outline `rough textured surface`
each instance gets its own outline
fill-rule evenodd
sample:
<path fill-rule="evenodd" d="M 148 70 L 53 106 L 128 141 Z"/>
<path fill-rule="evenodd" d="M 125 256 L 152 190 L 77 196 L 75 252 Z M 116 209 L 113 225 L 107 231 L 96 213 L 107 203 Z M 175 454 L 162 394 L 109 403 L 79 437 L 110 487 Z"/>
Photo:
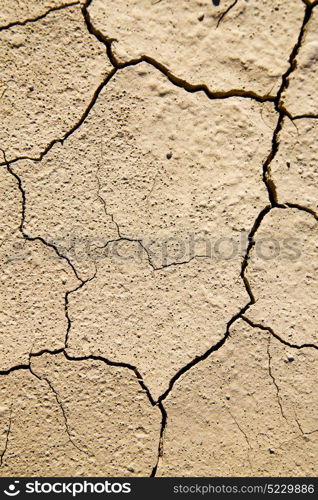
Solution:
<path fill-rule="evenodd" d="M 76 293 L 71 295 L 69 309 L 72 322 L 69 338 L 70 353 L 78 355 L 81 353 L 102 355 L 114 361 L 128 363 L 138 368 L 153 397 L 156 399 L 168 388 L 169 382 L 176 372 L 198 355 L 202 354 L 223 337 L 227 323 L 248 301 L 248 296 L 238 275 L 239 265 L 229 266 L 222 262 L 217 266 L 208 259 L 199 259 L 180 266 L 174 266 L 158 271 L 152 269 L 144 253 L 140 253 L 138 243 L 125 242 L 120 247 L 120 254 L 128 256 L 125 261 L 112 256 L 104 260 L 98 267 L 96 278 Z M 117 251 L 110 246 L 110 252 L 113 256 Z M 227 286 L 230 279 L 231 287 Z"/>
<path fill-rule="evenodd" d="M 72 126 L 76 124 L 92 99 L 96 89 L 110 69 L 110 65 L 106 58 L 105 47 L 97 42 L 87 31 L 78 5 L 49 13 L 46 17 L 34 23 L 28 23 L 23 26 L 16 26 L 0 32 L 0 71 L 1 75 L 0 92 L 1 100 L 0 117 L 1 121 L 0 144 L 6 151 L 8 159 L 23 156 L 37 157 L 48 145 L 53 140 L 62 138 Z"/>
<path fill-rule="evenodd" d="M 3 458 L 2 476 L 20 475 L 101 476 L 106 474 L 116 476 L 149 475 L 156 461 L 157 441 L 160 429 L 160 411 L 150 406 L 146 394 L 141 390 L 135 375 L 127 369 L 107 366 L 105 363 L 96 361 L 69 361 L 62 355 L 46 355 L 32 360 L 32 372 L 15 372 L 0 379 L 1 403 L 1 414 L 5 416 L 8 430 L 8 416 L 11 412 L 11 423 L 8 448 Z M 125 456 L 125 462 L 121 459 Z"/>
<path fill-rule="evenodd" d="M 49 10 L 56 9 L 70 4 L 77 3 L 73 0 L 64 0 L 62 3 L 61 0 L 2 0 L 0 16 L 0 29 L 14 24 L 24 23 L 29 20 L 33 20 L 46 14 Z"/>
<path fill-rule="evenodd" d="M 310 348 L 305 348 L 300 350 L 296 350 L 284 345 L 278 345 L 277 341 L 271 340 L 269 352 L 271 357 L 272 375 L 277 382 L 279 389 L 279 395 L 283 413 L 285 418 L 292 423 L 296 423 L 301 433 L 309 443 L 309 447 L 313 446 L 310 456 L 315 457 L 315 440 L 311 441 L 311 437 L 315 438 L 314 434 L 318 432 L 317 417 L 318 406 L 317 389 L 317 351 Z"/>
<path fill-rule="evenodd" d="M 293 116 L 307 114 L 318 115 L 317 91 L 318 81 L 318 72 L 317 68 L 318 54 L 318 40 L 317 36 L 318 28 L 318 11 L 316 7 L 308 23 L 305 33 L 304 39 L 297 58 L 297 66 L 290 78 L 290 84 L 284 96 L 284 104 L 288 110 Z"/>
<path fill-rule="evenodd" d="M 0 333 L 1 337 L 0 352 L 0 370 L 6 370 L 13 366 L 28 362 L 30 352 L 45 348 L 54 349 L 63 347 L 67 325 L 64 297 L 67 290 L 75 288 L 79 283 L 69 265 L 55 253 L 53 249 L 49 248 L 40 241 L 26 241 L 22 236 L 19 229 L 21 214 L 21 194 L 18 189 L 16 181 L 5 167 L 0 167 L 0 209 L 1 225 L 0 256 L 1 278 L 0 300 L 1 304 L 0 321 Z"/>
<path fill-rule="evenodd" d="M 317 476 L 318 437 L 317 350 L 317 149 L 316 46 L 318 0 L 193 0 L 101 1 L 3 1 L 0 17 L 0 267 L 0 475 L 69 476 Z"/>
<path fill-rule="evenodd" d="M 97 269 L 97 277 L 70 299 L 70 313 L 73 324 L 70 347 L 87 353 L 95 353 L 139 367 L 155 398 L 165 390 L 173 374 L 196 355 L 204 352 L 224 335 L 227 323 L 249 300 L 239 274 L 247 237 L 241 241 L 240 231 L 248 232 L 258 213 L 267 204 L 267 192 L 261 180 L 261 166 L 270 150 L 271 136 L 270 124 L 272 108 L 247 99 L 209 100 L 203 95 L 193 95 L 174 87 L 155 69 L 144 63 L 140 66 L 127 68 L 114 77 L 103 91 L 86 121 L 63 145 L 55 145 L 40 164 L 28 162 L 15 165 L 13 170 L 22 176 L 27 197 L 26 228 L 28 234 L 41 236 L 58 246 L 72 261 L 85 278 L 94 275 L 94 267 L 86 264 L 92 259 Z M 141 241 L 146 251 L 136 242 L 123 241 L 106 246 L 109 241 L 120 237 Z M 183 262 L 160 272 L 152 270 Z"/>
<path fill-rule="evenodd" d="M 255 322 L 271 328 L 283 339 L 297 345 L 306 344 L 314 344 L 318 346 L 317 311 L 318 302 L 316 277 L 318 267 L 317 244 L 315 238 L 318 227 L 318 223 L 312 215 L 296 209 L 273 209 L 265 218 L 257 234 L 256 241 L 247 270 L 247 276 L 256 300 L 247 313 L 248 317 Z"/>
<path fill-rule="evenodd" d="M 116 113 L 104 102 L 96 106 L 96 113 L 103 114 L 113 133 L 109 139 L 105 133 L 99 175 L 101 186 L 100 194 L 104 197 L 107 208 L 120 228 L 120 235 L 133 239 L 141 239 L 149 251 L 155 267 L 186 260 L 194 255 L 207 253 L 204 245 L 196 244 L 192 252 L 186 239 L 192 234 L 194 238 L 205 237 L 214 243 L 221 237 L 239 239 L 233 234 L 238 230 L 248 231 L 258 212 L 267 203 L 267 193 L 260 181 L 262 164 L 270 150 L 271 132 L 270 128 L 272 107 L 268 104 L 261 105 L 248 99 L 208 100 L 204 94 L 191 94 L 172 86 L 169 81 L 156 70 L 144 63 L 135 67 L 124 69 L 109 85 L 103 97 L 113 102 L 118 99 Z M 182 249 L 176 248 L 175 252 L 169 247 L 165 257 L 162 246 L 170 237 L 183 242 L 186 248 L 181 257 Z M 118 163 L 120 157 L 123 163 L 119 170 Z M 249 211 L 242 210 L 243 206 L 250 207 Z M 226 200 L 226 206 L 219 201 Z"/>
<path fill-rule="evenodd" d="M 155 267 L 188 260 L 195 255 L 207 253 L 206 244 L 191 240 L 206 238 L 213 247 L 219 238 L 232 238 L 235 242 L 240 241 L 239 231 L 249 231 L 258 213 L 267 203 L 267 192 L 261 181 L 261 167 L 271 148 L 271 127 L 273 111 L 271 104 L 260 104 L 249 99 L 208 100 L 204 94 L 191 94 L 174 86 L 157 70 L 144 63 L 134 67 L 129 67 L 116 74 L 101 93 L 94 107 L 82 126 L 61 145 L 56 144 L 41 162 L 20 162 L 13 168 L 22 178 L 27 195 L 26 228 L 29 234 L 42 236 L 48 241 L 55 243 L 88 278 L 87 262 L 99 257 L 95 248 L 119 237 L 116 224 L 122 237 L 143 241 Z M 239 258 L 245 251 L 244 243 L 235 256 Z M 221 245 L 220 251 L 231 256 L 231 247 L 224 250 Z"/>
<path fill-rule="evenodd" d="M 314 431 L 313 415 L 317 410 L 312 404 L 317 405 L 317 369 L 318 357 L 316 351 L 307 349 L 301 352 L 286 348 L 268 333 L 248 326 L 242 320 L 230 329 L 230 336 L 223 348 L 182 376 L 167 399 L 165 405 L 169 418 L 166 429 L 164 453 L 158 469 L 158 476 L 263 476 L 289 476 L 315 476 L 315 459 L 317 455 L 318 433 L 304 435 L 297 424 L 292 408 L 299 408 L 304 433 Z M 308 366 L 314 380 L 307 380 Z M 288 357 L 294 355 L 294 361 L 289 362 Z M 306 400 L 312 403 L 308 406 L 304 405 Z M 286 414 L 282 414 L 281 406 Z"/>
<path fill-rule="evenodd" d="M 317 140 L 318 128 L 318 120 L 312 119 L 303 119 L 292 122 L 287 118 L 279 137 L 280 141 L 280 146 L 279 151 L 275 159 L 271 165 L 271 176 L 275 184 L 278 196 L 279 203 L 292 203 L 301 205 L 318 213 L 318 198 L 317 194 L 318 184 L 318 144 Z"/>
<path fill-rule="evenodd" d="M 87 457 L 71 443 L 66 431 L 63 414 L 56 400 L 55 395 L 49 388 L 47 382 L 36 379 L 28 370 L 9 373 L 9 375 L 0 378 L 1 405 L 1 415 L 5 417 L 3 429 L 3 440 L 6 445 L 6 451 L 2 458 L 1 476 L 38 475 L 65 474 L 65 467 L 69 467 L 70 472 L 75 472 L 81 461 L 85 461 Z"/>
<path fill-rule="evenodd" d="M 205 84 L 213 91 L 226 91 L 234 89 L 247 89 L 263 95 L 277 92 L 279 85 L 279 77 L 288 68 L 288 57 L 297 39 L 297 34 L 303 19 L 305 6 L 300 1 L 270 0 L 265 2 L 241 0 L 220 20 L 221 15 L 233 4 L 233 0 L 223 1 L 217 7 L 209 0 L 194 0 L 190 2 L 186 0 L 162 0 L 158 2 L 148 0 L 142 4 L 137 0 L 128 3 L 123 0 L 92 0 L 89 11 L 94 27 L 106 37 L 114 40 L 113 45 L 114 54 L 120 63 L 146 56 L 156 60 L 166 67 L 175 75 L 192 84 Z M 263 53 L 260 58 L 260 46 Z"/>

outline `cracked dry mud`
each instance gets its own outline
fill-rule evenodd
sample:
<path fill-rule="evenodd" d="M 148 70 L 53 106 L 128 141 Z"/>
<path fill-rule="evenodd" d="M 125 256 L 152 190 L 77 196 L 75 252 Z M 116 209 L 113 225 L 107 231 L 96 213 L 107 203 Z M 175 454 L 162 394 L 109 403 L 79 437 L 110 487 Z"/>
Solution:
<path fill-rule="evenodd" d="M 317 213 L 317 112 L 318 2 L 306 0 L 220 1 L 218 6 L 209 0 L 129 2 L 106 0 L 60 2 L 56 0 L 4 2 L 0 18 L 0 149 L 1 274 L 0 347 L 0 475 L 99 476 L 316 476 L 318 448 Z"/>

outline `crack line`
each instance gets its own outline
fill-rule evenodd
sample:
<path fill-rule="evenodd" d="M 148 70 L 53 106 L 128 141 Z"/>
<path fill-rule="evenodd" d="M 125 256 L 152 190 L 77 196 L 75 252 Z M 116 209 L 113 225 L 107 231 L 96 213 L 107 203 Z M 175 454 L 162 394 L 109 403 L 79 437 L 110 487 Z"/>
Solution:
<path fill-rule="evenodd" d="M 24 230 L 24 226 L 26 214 L 26 193 L 23 187 L 22 179 L 15 173 L 10 164 L 7 160 L 5 151 L 0 148 L 1 152 L 2 151 L 5 162 L 6 163 L 8 172 L 17 180 L 19 190 L 21 194 L 22 198 L 21 223 L 20 221 L 19 230 L 25 240 L 33 242 L 39 241 L 46 246 L 52 249 L 56 253 L 59 258 L 66 260 L 68 264 L 72 269 L 76 277 L 80 281 L 82 281 L 77 272 L 74 266 L 68 257 L 61 254 L 57 247 L 53 244 L 48 242 L 43 238 L 39 236 L 35 237 L 30 237 Z"/>
<path fill-rule="evenodd" d="M 15 21 L 3 26 L 0 26 L 0 32 L 11 28 L 17 26 L 23 26 L 30 23 L 34 23 L 43 19 L 53 12 L 62 10 L 76 5 L 80 5 L 81 2 L 77 1 L 68 4 L 64 4 L 57 6 L 51 8 L 44 13 L 34 18 L 23 20 L 25 21 Z"/>
<path fill-rule="evenodd" d="M 280 394 L 280 390 L 275 378 L 272 372 L 272 368 L 271 364 L 272 358 L 270 352 L 270 345 L 272 337 L 270 335 L 268 338 L 267 352 L 268 356 L 268 368 L 269 374 L 271 378 L 276 389 L 277 400 L 279 405 L 281 414 L 284 419 L 288 422 L 283 410 L 282 402 Z"/>
<path fill-rule="evenodd" d="M 279 206 L 276 187 L 270 176 L 271 170 L 271 164 L 278 152 L 279 146 L 279 135 L 282 129 L 284 118 L 288 116 L 291 120 L 293 118 L 284 106 L 282 95 L 288 89 L 290 76 L 297 66 L 297 58 L 305 33 L 306 27 L 311 17 L 314 6 L 306 4 L 303 22 L 295 45 L 293 48 L 288 60 L 289 65 L 286 71 L 282 76 L 282 81 L 280 87 L 274 100 L 275 110 L 277 111 L 278 115 L 277 123 L 273 133 L 272 142 L 272 148 L 268 156 L 263 165 L 263 181 L 267 189 L 270 202 L 273 208 Z"/>
<path fill-rule="evenodd" d="M 155 266 L 152 260 L 151 255 L 151 251 L 144 245 L 143 240 L 131 238 L 124 236 L 119 236 L 121 237 L 111 240 L 107 241 L 105 245 L 99 246 L 95 246 L 95 248 L 104 249 L 108 247 L 109 245 L 123 241 L 135 243 L 139 244 L 142 249 L 145 253 L 147 257 L 148 262 L 153 271 L 160 271 L 173 266 L 185 265 L 189 263 L 194 260 L 204 258 L 209 258 L 209 255 L 195 255 L 184 261 L 178 261 L 172 262 L 168 264 L 164 264 L 161 266 Z M 120 230 L 119 226 L 118 224 L 119 232 Z"/>
<path fill-rule="evenodd" d="M 100 201 L 104 209 L 105 215 L 110 218 L 113 224 L 115 225 L 119 240 L 121 237 L 120 229 L 118 224 L 115 220 L 113 214 L 108 213 L 107 206 L 107 204 L 105 200 L 100 194 L 101 189 L 101 185 L 99 177 L 99 173 L 101 166 L 100 164 L 97 169 L 96 175 L 96 179 L 98 187 L 97 193 L 97 197 Z M 102 141 L 101 143 L 101 149 L 102 147 Z"/>
<path fill-rule="evenodd" d="M 11 405 L 9 419 L 9 423 L 7 431 L 6 436 L 5 446 L 3 451 L 0 456 L 0 469 L 3 465 L 4 457 L 7 451 L 9 442 L 9 437 L 11 430 L 12 424 L 12 420 L 13 402 Z"/>
<path fill-rule="evenodd" d="M 252 449 L 250 442 L 246 433 L 241 427 L 238 422 L 234 415 L 231 412 L 229 408 L 226 408 L 232 419 L 235 423 L 238 428 L 244 437 L 247 443 L 250 450 Z M 252 467 L 251 468 L 252 470 Z"/>
<path fill-rule="evenodd" d="M 90 103 L 79 120 L 70 130 L 66 132 L 62 138 L 54 138 L 38 156 L 32 157 L 24 155 L 11 159 L 4 163 L 0 163 L 0 165 L 15 163 L 22 160 L 28 160 L 40 162 L 56 143 L 64 144 L 64 141 L 76 131 L 80 127 L 87 117 L 98 98 L 101 91 L 119 70 L 130 66 L 134 66 L 144 62 L 152 66 L 168 78 L 170 82 L 176 86 L 181 88 L 190 93 L 203 92 L 210 100 L 220 100 L 234 97 L 241 98 L 248 98 L 261 103 L 268 102 L 274 103 L 278 96 L 270 95 L 260 95 L 253 91 L 248 91 L 241 89 L 234 89 L 227 91 L 217 91 L 213 92 L 204 84 L 192 84 L 172 74 L 164 65 L 152 58 L 146 55 L 140 57 L 129 61 L 125 63 L 118 63 L 112 53 L 111 44 L 116 40 L 107 38 L 103 35 L 92 25 L 89 14 L 87 9 L 92 0 L 88 0 L 82 7 L 82 11 L 87 28 L 90 34 L 94 35 L 98 40 L 106 46 L 107 56 L 114 67 L 97 88 Z"/>
<path fill-rule="evenodd" d="M 206 359 L 214 352 L 223 347 L 230 335 L 230 327 L 238 320 L 244 317 L 244 314 L 255 301 L 249 282 L 245 274 L 246 269 L 248 265 L 249 255 L 255 243 L 254 237 L 265 215 L 271 210 L 272 206 L 266 206 L 257 217 L 248 236 L 248 244 L 245 255 L 242 262 L 241 272 L 240 275 L 242 279 L 250 300 L 243 308 L 228 321 L 224 335 L 220 341 L 212 346 L 204 353 L 195 357 L 194 359 L 182 367 L 171 379 L 167 390 L 158 398 L 158 402 L 162 405 L 164 400 L 168 397 L 174 386 L 181 376 L 187 372 L 200 362 Z M 158 456 L 158 462 L 156 467 L 153 472 L 153 476 L 155 476 L 160 459 L 162 455 L 163 447 L 163 440 L 168 418 L 166 410 L 165 412 L 165 418 L 162 423 L 161 440 L 159 447 L 160 453 Z"/>
<path fill-rule="evenodd" d="M 21 370 L 29 370 L 29 365 L 23 364 L 19 365 L 17 365 L 10 368 L 6 370 L 1 370 L 0 372 L 0 376 L 6 376 L 13 372 Z"/>
<path fill-rule="evenodd" d="M 76 292 L 86 285 L 87 283 L 91 281 L 96 277 L 97 273 L 97 267 L 93 276 L 85 280 L 81 281 L 79 285 L 74 289 L 70 290 L 65 293 L 65 315 L 67 319 L 67 329 L 65 337 L 65 348 L 69 347 L 68 346 L 69 336 L 72 325 L 72 322 L 69 315 L 69 295 Z"/>
<path fill-rule="evenodd" d="M 291 120 L 294 121 L 301 119 L 318 119 L 318 115 L 314 114 L 302 114 L 300 115 L 293 116 L 292 115 Z"/>
<path fill-rule="evenodd" d="M 310 0 L 302 0 L 302 1 L 306 6 L 310 6 L 314 7 L 318 5 L 318 0 L 316 0 L 313 2 Z"/>
<path fill-rule="evenodd" d="M 218 28 L 221 22 L 228 13 L 234 8 L 238 1 L 239 0 L 234 0 L 234 1 L 220 16 L 217 22 L 216 29 Z"/>
<path fill-rule="evenodd" d="M 62 146 L 66 140 L 82 125 L 90 113 L 98 98 L 100 93 L 117 72 L 117 68 L 113 68 L 107 75 L 101 83 L 97 87 L 89 104 L 83 113 L 80 119 L 66 132 L 62 138 L 53 139 L 39 155 L 34 157 L 24 156 L 17 157 L 13 159 L 0 163 L 0 166 L 5 165 L 10 165 L 22 160 L 28 160 L 36 162 L 41 162 L 42 160 L 52 148 L 55 144 L 60 143 Z"/>
<path fill-rule="evenodd" d="M 29 361 L 29 369 L 32 375 L 41 381 L 45 381 L 53 393 L 57 403 L 61 410 L 63 417 L 65 425 L 66 432 L 68 436 L 69 440 L 76 449 L 82 453 L 83 453 L 89 456 L 93 456 L 93 455 L 82 449 L 78 446 L 72 437 L 69 426 L 68 421 L 68 420 L 65 409 L 63 405 L 60 397 L 58 393 L 55 389 L 53 385 L 50 381 L 50 380 L 45 377 L 42 377 L 37 374 L 33 369 L 31 363 L 31 354 L 30 352 Z"/>
<path fill-rule="evenodd" d="M 287 341 L 282 338 L 277 334 L 274 331 L 271 327 L 265 326 L 261 324 L 256 323 L 251 320 L 246 316 L 243 314 L 241 317 L 241 319 L 248 323 L 251 327 L 260 329 L 268 332 L 274 337 L 281 343 L 291 348 L 301 350 L 299 349 L 310 348 L 318 350 L 318 346 L 314 344 L 309 343 L 305 343 L 300 345 L 296 344 L 293 344 Z"/>
<path fill-rule="evenodd" d="M 232 419 L 241 433 L 244 437 L 247 443 L 249 449 L 247 452 L 247 457 L 249 464 L 251 473 L 252 475 L 253 469 L 250 457 L 250 452 L 252 449 L 252 447 L 248 438 L 248 436 L 241 426 L 240 425 L 235 417 L 232 413 L 229 408 L 226 408 Z"/>
<path fill-rule="evenodd" d="M 295 209 L 306 212 L 307 213 L 311 215 L 318 221 L 318 214 L 313 210 L 307 207 L 297 204 L 288 202 L 284 204 L 289 208 Z"/>
<path fill-rule="evenodd" d="M 297 416 L 295 409 L 294 410 L 294 419 L 300 431 L 302 436 L 304 437 L 315 433 L 318 432 L 318 429 L 312 430 L 314 431 L 305 432 L 302 427 Z"/>

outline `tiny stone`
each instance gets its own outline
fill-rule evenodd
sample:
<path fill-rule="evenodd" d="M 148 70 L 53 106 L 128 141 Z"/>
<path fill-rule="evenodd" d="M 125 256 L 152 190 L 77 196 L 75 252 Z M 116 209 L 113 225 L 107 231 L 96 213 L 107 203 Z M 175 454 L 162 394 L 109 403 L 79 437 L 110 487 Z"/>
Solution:
<path fill-rule="evenodd" d="M 172 153 L 170 152 L 168 153 L 167 153 L 166 157 L 167 159 L 171 159 L 172 157 Z"/>
<path fill-rule="evenodd" d="M 204 14 L 203 14 L 198 17 L 198 21 L 202 22 L 204 18 Z"/>
<path fill-rule="evenodd" d="M 295 361 L 293 360 L 296 359 L 292 356 L 290 355 L 287 357 L 288 361 L 289 362 Z"/>

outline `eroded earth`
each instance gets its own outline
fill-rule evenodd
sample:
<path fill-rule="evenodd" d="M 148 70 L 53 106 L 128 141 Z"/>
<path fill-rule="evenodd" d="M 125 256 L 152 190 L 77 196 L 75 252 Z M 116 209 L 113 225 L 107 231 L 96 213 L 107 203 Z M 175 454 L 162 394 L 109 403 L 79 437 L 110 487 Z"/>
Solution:
<path fill-rule="evenodd" d="M 318 426 L 317 228 L 318 132 L 318 0 L 219 0 L 149 0 L 145 2 L 114 0 L 61 1 L 57 0 L 4 0 L 0 15 L 0 214 L 1 303 L 0 308 L 0 469 L 3 476 L 317 476 Z"/>

